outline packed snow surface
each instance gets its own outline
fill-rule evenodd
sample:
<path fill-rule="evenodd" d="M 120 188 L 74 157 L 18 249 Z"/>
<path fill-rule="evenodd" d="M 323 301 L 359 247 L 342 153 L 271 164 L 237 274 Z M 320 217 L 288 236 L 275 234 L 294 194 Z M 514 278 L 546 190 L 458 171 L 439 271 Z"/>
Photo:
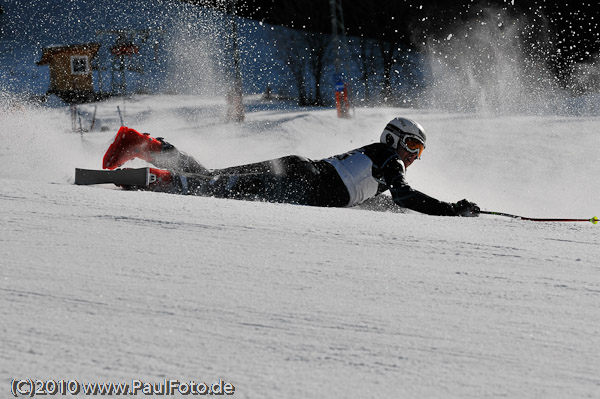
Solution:
<path fill-rule="evenodd" d="M 119 109 L 125 125 L 163 137 L 213 169 L 297 153 L 317 160 L 376 141 L 385 124 L 396 115 L 420 121 L 428 133 L 427 151 L 407 172 L 411 186 L 446 202 L 466 198 L 486 209 L 537 217 L 590 218 L 599 212 L 598 117 L 485 116 L 426 110 L 383 108 L 357 109 L 351 119 L 338 119 L 334 110 L 283 108 L 247 98 L 244 123 L 226 123 L 224 101 L 181 96 L 138 96 L 79 107 L 75 133 L 67 108 L 38 108 L 7 100 L 0 111 L 0 332 L 0 390 L 8 398 L 12 378 L 71 380 L 82 382 L 160 382 L 166 379 L 212 383 L 220 379 L 235 386 L 235 398 L 371 397 L 442 398 L 597 398 L 600 392 L 600 249 L 600 227 L 589 223 L 538 223 L 498 217 L 458 218 L 434 217 L 396 209 L 383 201 L 352 209 L 333 209 L 127 191 L 111 186 L 74 186 L 74 168 L 100 168 L 103 154 L 120 125 Z M 95 113 L 95 129 L 88 131 Z"/>

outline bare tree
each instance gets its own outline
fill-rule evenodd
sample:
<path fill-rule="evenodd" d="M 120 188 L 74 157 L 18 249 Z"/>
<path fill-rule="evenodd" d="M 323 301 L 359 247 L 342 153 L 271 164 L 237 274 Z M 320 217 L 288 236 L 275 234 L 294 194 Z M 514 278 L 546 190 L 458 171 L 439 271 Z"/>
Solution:
<path fill-rule="evenodd" d="M 360 38 L 353 42 L 351 48 L 353 48 L 352 59 L 359 72 L 358 81 L 362 85 L 363 101 L 368 104 L 374 100 L 374 94 L 371 82 L 377 74 L 377 62 L 378 58 L 377 49 L 374 44 L 373 41 L 365 38 Z"/>
<path fill-rule="evenodd" d="M 400 58 L 401 54 L 410 42 L 408 22 L 408 15 L 411 11 L 410 5 L 404 2 L 389 1 L 378 3 L 377 7 L 364 3 L 353 3 L 350 12 L 350 18 L 352 25 L 367 31 L 374 41 L 371 47 L 378 50 L 370 56 L 377 58 L 381 73 L 381 94 L 385 103 L 395 100 L 395 92 L 394 77 L 393 73 Z M 367 42 L 363 42 L 361 52 L 367 56 Z M 363 64 L 363 68 L 368 66 Z M 363 62 L 367 62 L 366 58 Z"/>
<path fill-rule="evenodd" d="M 307 46 L 309 54 L 309 73 L 312 75 L 314 83 L 314 97 L 311 98 L 312 105 L 322 106 L 325 102 L 322 96 L 322 92 L 321 87 L 325 66 L 329 64 L 331 59 L 329 55 L 328 50 L 331 40 L 330 36 L 321 33 L 307 32 L 304 36 Z"/>
<path fill-rule="evenodd" d="M 277 51 L 289 70 L 298 91 L 298 100 L 300 105 L 323 105 L 325 101 L 322 93 L 323 78 L 326 68 L 332 62 L 329 52 L 331 37 L 327 32 L 331 29 L 329 23 L 329 8 L 326 4 L 317 10 L 306 6 L 300 2 L 286 2 L 279 5 L 280 18 L 288 20 L 287 25 L 294 29 L 283 33 L 276 41 L 277 45 Z"/>
<path fill-rule="evenodd" d="M 285 65 L 290 76 L 291 80 L 297 91 L 298 105 L 306 105 L 309 103 L 307 93 L 306 79 L 307 73 L 307 59 L 308 55 L 305 47 L 300 46 L 297 39 L 298 33 L 290 30 L 280 30 L 274 40 L 276 49 L 276 53 L 281 62 Z"/>

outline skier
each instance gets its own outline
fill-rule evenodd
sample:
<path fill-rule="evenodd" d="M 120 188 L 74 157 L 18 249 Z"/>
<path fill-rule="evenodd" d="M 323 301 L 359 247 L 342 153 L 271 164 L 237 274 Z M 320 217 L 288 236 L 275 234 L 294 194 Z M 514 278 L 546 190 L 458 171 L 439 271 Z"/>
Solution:
<path fill-rule="evenodd" d="M 477 205 L 464 199 L 455 203 L 442 202 L 411 188 L 405 180 L 406 169 L 420 157 L 425 148 L 426 138 L 423 128 L 417 123 L 409 119 L 398 117 L 388 123 L 381 134 L 380 141 L 345 153 L 320 160 L 313 160 L 294 155 L 257 163 L 221 169 L 209 170 L 192 157 L 160 138 L 156 138 L 122 126 L 103 158 L 103 169 L 115 169 L 134 158 L 141 158 L 160 169 L 150 168 L 150 172 L 157 178 L 147 189 L 157 191 L 246 200 L 256 200 L 328 207 L 348 207 L 357 205 L 388 190 L 394 202 L 399 206 L 430 215 L 451 216 L 477 216 L 481 210 Z"/>

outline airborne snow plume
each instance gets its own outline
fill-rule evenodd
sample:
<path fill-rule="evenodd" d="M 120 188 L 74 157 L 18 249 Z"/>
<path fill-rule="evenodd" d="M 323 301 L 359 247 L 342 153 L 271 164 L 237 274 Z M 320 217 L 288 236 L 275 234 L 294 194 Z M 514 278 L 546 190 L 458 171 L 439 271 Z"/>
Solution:
<path fill-rule="evenodd" d="M 423 49 L 427 56 L 428 86 L 423 101 L 431 106 L 458 111 L 497 115 L 518 113 L 537 114 L 597 115 L 599 111 L 597 89 L 599 76 L 598 63 L 593 60 L 586 62 L 574 61 L 571 79 L 566 83 L 570 90 L 564 89 L 550 69 L 549 54 L 553 44 L 552 39 L 543 35 L 549 28 L 541 22 L 534 23 L 523 16 L 517 17 L 500 8 L 492 7 L 480 8 L 476 7 L 478 15 L 452 27 L 452 32 L 443 39 L 429 39 Z M 574 97 L 572 92 L 597 94 Z"/>

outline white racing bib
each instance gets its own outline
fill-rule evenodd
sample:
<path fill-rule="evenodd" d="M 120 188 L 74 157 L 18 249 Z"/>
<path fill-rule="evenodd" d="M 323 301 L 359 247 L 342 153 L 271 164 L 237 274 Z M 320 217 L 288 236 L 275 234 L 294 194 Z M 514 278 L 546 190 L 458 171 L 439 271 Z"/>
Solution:
<path fill-rule="evenodd" d="M 355 150 L 346 153 L 328 158 L 323 160 L 334 166 L 348 190 L 350 196 L 350 200 L 347 206 L 353 206 L 361 203 L 368 199 L 373 197 L 377 194 L 379 183 L 373 176 L 372 170 L 373 164 L 372 160 L 360 151 Z"/>

